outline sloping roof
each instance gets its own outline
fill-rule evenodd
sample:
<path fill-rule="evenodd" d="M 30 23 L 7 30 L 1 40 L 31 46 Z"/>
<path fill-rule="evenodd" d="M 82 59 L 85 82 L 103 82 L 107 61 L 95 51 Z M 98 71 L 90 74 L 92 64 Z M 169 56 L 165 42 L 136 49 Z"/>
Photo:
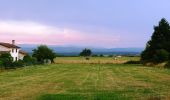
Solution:
<path fill-rule="evenodd" d="M 21 47 L 8 43 L 6 43 L 0 42 L 0 46 L 1 45 L 8 48 L 19 48 Z"/>
<path fill-rule="evenodd" d="M 20 50 L 19 53 L 24 55 L 28 55 L 29 54 L 24 51 Z"/>

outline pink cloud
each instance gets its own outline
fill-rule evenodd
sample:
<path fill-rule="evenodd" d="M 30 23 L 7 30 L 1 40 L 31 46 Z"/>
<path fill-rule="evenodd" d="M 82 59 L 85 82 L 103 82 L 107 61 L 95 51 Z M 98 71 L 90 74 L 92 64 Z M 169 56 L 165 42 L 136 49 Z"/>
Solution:
<path fill-rule="evenodd" d="M 26 21 L 25 22 L 15 21 L 0 21 L 0 41 L 3 42 L 9 42 L 14 39 L 15 39 L 18 44 L 43 44 L 62 45 L 72 45 L 91 46 L 97 46 L 114 47 L 112 46 L 120 41 L 120 37 L 117 35 L 113 35 L 115 36 L 108 34 L 106 35 L 105 33 L 95 34 L 88 33 L 80 31 L 73 29 L 63 28 L 59 28 L 52 26 L 45 25 L 38 23 Z"/>

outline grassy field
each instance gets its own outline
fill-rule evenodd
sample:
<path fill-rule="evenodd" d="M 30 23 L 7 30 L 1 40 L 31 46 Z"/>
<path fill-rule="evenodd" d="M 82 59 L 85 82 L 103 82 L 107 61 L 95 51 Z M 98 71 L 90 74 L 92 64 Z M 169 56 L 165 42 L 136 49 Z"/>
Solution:
<path fill-rule="evenodd" d="M 91 57 L 90 60 L 87 60 L 83 57 L 59 57 L 55 59 L 55 63 L 60 64 L 120 64 L 124 63 L 128 61 L 132 61 L 130 60 L 135 61 L 137 61 L 141 59 L 138 57 L 125 57 L 117 58 L 115 61 L 114 57 Z"/>
<path fill-rule="evenodd" d="M 113 59 L 111 58 L 94 58 L 88 63 L 84 64 L 81 62 L 81 58 L 56 58 L 57 64 L 36 66 L 31 66 L 15 70 L 1 71 L 0 74 L 0 100 L 161 100 L 170 100 L 170 69 L 163 69 L 147 67 L 140 65 L 111 64 L 107 63 L 108 64 L 100 63 L 102 64 L 90 63 L 102 59 L 106 60 Z M 122 61 L 130 59 L 135 59 L 133 58 L 121 58 L 120 60 Z M 74 62 L 78 61 L 77 63 Z"/>

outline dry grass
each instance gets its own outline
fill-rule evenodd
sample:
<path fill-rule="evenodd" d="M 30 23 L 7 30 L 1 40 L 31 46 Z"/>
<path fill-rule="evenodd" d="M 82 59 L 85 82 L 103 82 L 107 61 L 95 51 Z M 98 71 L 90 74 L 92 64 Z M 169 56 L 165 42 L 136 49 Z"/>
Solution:
<path fill-rule="evenodd" d="M 137 61 L 141 58 L 137 57 L 125 57 L 117 58 L 117 60 L 114 59 L 114 57 L 91 57 L 90 60 L 87 60 L 83 57 L 58 57 L 55 59 L 55 63 L 60 64 L 119 64 L 124 63 L 128 61 L 132 61 L 130 60 L 135 61 Z"/>

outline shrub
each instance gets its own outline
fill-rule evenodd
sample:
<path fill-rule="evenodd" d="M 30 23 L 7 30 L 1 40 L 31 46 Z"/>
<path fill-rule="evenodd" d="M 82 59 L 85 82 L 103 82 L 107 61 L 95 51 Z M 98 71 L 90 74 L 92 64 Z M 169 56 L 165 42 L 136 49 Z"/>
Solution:
<path fill-rule="evenodd" d="M 123 64 L 141 64 L 141 61 L 128 61 Z"/>
<path fill-rule="evenodd" d="M 90 58 L 88 57 L 86 57 L 86 60 L 90 60 Z"/>
<path fill-rule="evenodd" d="M 100 54 L 100 57 L 104 57 L 104 55 L 102 54 Z"/>
<path fill-rule="evenodd" d="M 168 61 L 168 62 L 165 66 L 165 68 L 170 68 L 170 61 Z"/>
<path fill-rule="evenodd" d="M 29 65 L 33 65 L 37 64 L 37 62 L 36 58 L 31 57 L 31 56 L 28 55 L 23 58 L 24 65 L 29 66 Z"/>
<path fill-rule="evenodd" d="M 19 60 L 12 63 L 13 68 L 22 67 L 24 67 L 24 62 L 21 60 Z"/>
<path fill-rule="evenodd" d="M 33 57 L 31 59 L 33 65 L 34 65 L 38 64 L 37 59 Z"/>
<path fill-rule="evenodd" d="M 8 53 L 3 53 L 5 54 L 1 54 L 0 59 L 2 63 L 3 67 L 8 68 L 12 67 L 12 58 L 10 54 Z"/>
<path fill-rule="evenodd" d="M 0 59 L 0 68 L 4 67 L 3 66 L 3 63 Z"/>

